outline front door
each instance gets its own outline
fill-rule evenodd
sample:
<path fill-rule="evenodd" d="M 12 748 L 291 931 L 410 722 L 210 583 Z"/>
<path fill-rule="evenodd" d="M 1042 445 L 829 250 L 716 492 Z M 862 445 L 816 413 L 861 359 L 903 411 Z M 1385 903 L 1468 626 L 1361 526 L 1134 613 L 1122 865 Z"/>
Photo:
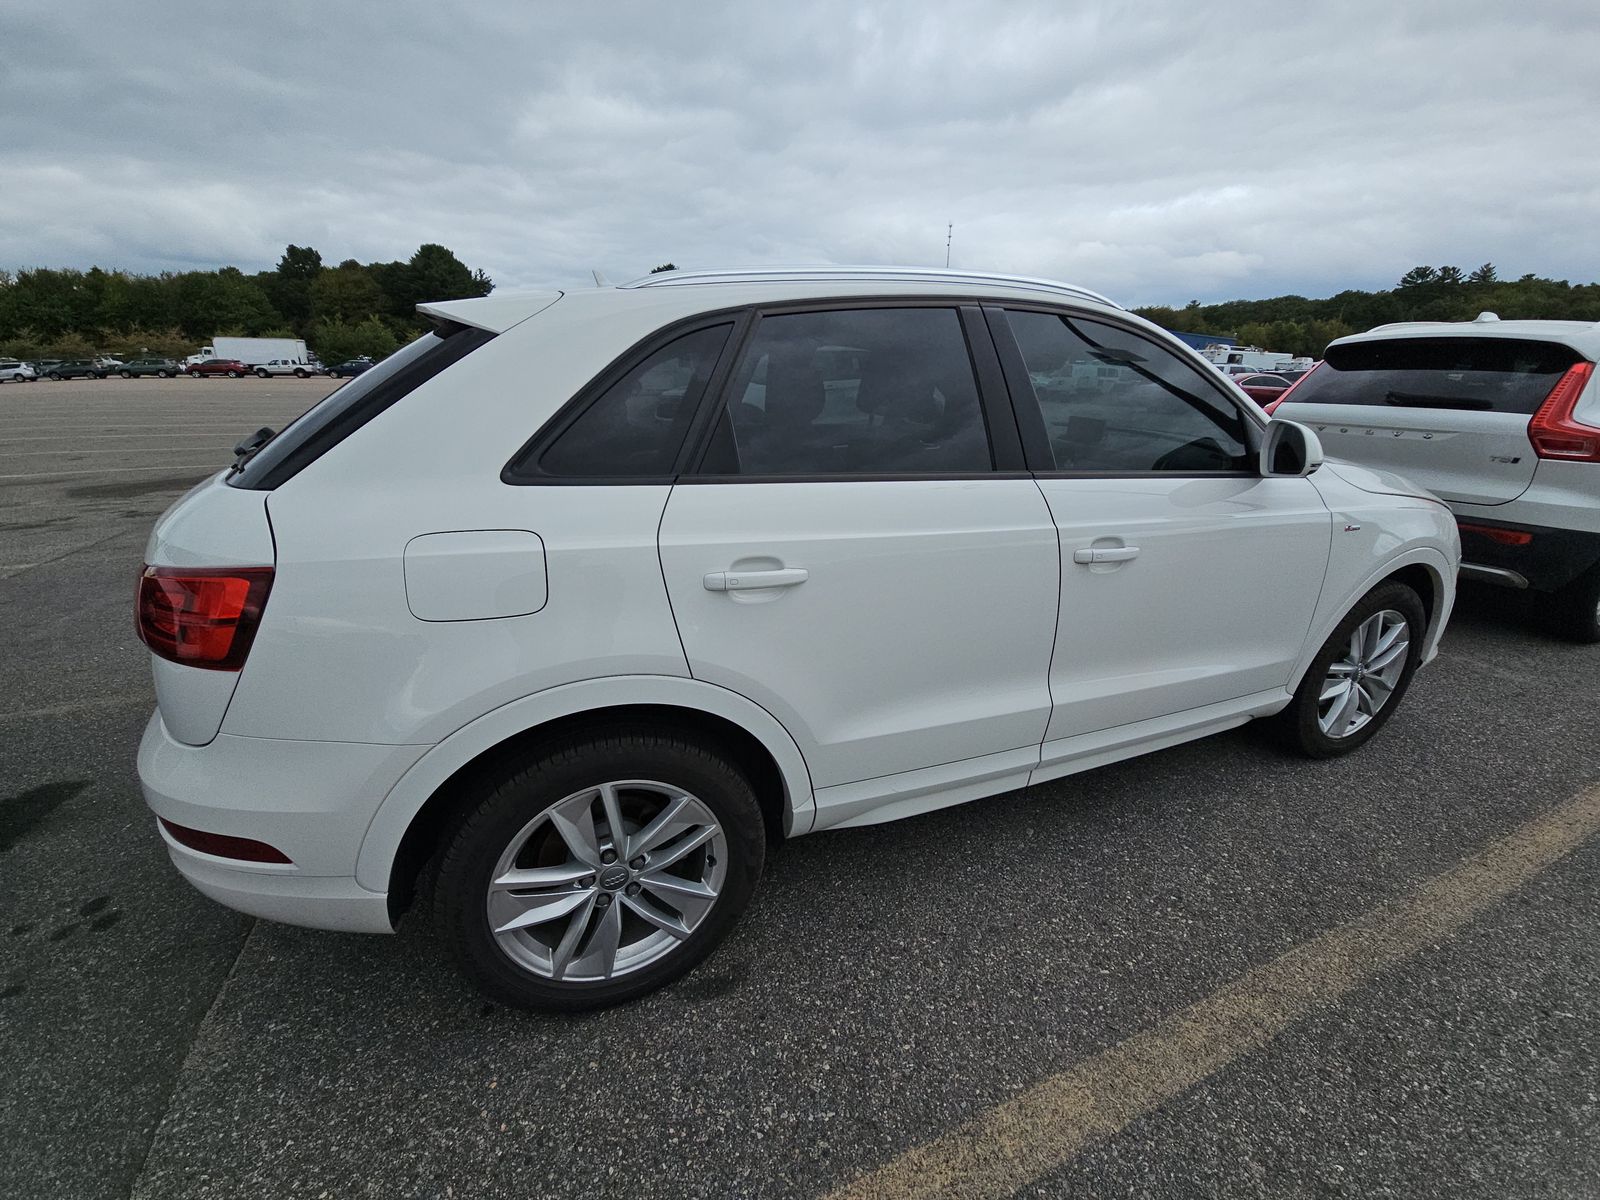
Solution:
<path fill-rule="evenodd" d="M 1332 517 L 1307 478 L 1260 478 L 1242 405 L 1223 381 L 1131 328 L 1057 312 L 1010 311 L 996 335 L 1012 334 L 1026 372 L 1012 371 L 1020 421 L 1061 538 L 1061 607 L 1051 678 L 1053 709 L 1043 756 L 1049 761 L 1051 742 L 1283 689 L 1302 651 L 1327 567 Z"/>

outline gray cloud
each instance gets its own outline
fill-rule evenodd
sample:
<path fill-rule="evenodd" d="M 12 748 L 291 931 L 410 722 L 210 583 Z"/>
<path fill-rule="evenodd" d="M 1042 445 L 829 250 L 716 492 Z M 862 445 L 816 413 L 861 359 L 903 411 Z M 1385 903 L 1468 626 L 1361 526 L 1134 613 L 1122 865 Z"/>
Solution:
<path fill-rule="evenodd" d="M 670 258 L 682 267 L 802 261 L 942 263 L 946 221 L 955 222 L 955 264 L 1070 278 L 1136 303 L 1386 286 L 1414 263 L 1496 264 L 1585 282 L 1600 276 L 1600 157 L 1592 151 L 1600 88 L 1600 28 L 1590 3 L 1348 3 L 1310 14 L 1284 4 L 591 4 L 292 3 L 227 10 L 205 3 L 164 3 L 159 19 L 131 5 L 0 1 L 0 266 L 96 264 L 145 271 L 235 263 L 249 270 L 273 265 L 286 242 L 316 245 L 327 260 L 403 258 L 422 241 L 441 241 L 505 286 L 585 283 L 591 266 L 622 279 Z"/>

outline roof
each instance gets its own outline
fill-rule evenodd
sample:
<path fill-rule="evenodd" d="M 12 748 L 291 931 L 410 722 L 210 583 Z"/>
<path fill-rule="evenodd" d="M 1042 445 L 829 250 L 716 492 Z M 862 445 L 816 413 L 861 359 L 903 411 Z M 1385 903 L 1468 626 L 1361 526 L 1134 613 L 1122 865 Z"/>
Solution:
<path fill-rule="evenodd" d="M 1102 294 L 1079 286 L 1037 277 L 950 269 L 882 266 L 803 266 L 717 270 L 678 271 L 654 273 L 618 286 L 624 289 L 651 287 L 773 282 L 898 282 L 993 286 L 1022 291 L 1036 291 L 1090 301 L 1118 308 L 1122 307 Z"/>
<path fill-rule="evenodd" d="M 419 304 L 416 309 L 423 315 L 500 333 L 563 300 L 555 311 L 576 319 L 580 311 L 594 316 L 601 311 L 659 323 L 701 312 L 783 301 L 858 297 L 947 296 L 955 300 L 978 298 L 998 300 L 1067 300 L 1124 312 L 1121 306 L 1094 291 L 1050 280 L 980 272 L 892 267 L 820 267 L 661 272 L 615 287 L 583 288 L 566 292 L 553 290 L 497 292 L 487 297 Z"/>
<path fill-rule="evenodd" d="M 1593 359 L 1600 353 L 1600 324 L 1592 322 L 1557 320 L 1499 320 L 1486 313 L 1485 318 L 1455 322 L 1404 322 L 1382 325 L 1368 331 L 1340 338 L 1329 345 L 1337 345 L 1376 340 L 1389 340 L 1428 337 L 1468 337 L 1517 339 L 1555 342 L 1569 346 Z"/>

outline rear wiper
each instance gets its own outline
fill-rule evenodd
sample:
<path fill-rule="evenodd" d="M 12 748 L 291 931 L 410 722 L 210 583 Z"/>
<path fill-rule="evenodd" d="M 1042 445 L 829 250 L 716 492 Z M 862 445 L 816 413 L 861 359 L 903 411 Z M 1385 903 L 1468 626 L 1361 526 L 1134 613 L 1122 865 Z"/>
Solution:
<path fill-rule="evenodd" d="M 233 448 L 235 459 L 229 475 L 239 472 L 276 434 L 276 431 L 269 427 L 261 427 L 248 437 L 237 443 Z"/>
<path fill-rule="evenodd" d="M 1436 408 L 1481 411 L 1493 410 L 1493 403 L 1487 400 L 1395 392 L 1391 391 L 1385 394 L 1386 404 L 1405 407 Z"/>

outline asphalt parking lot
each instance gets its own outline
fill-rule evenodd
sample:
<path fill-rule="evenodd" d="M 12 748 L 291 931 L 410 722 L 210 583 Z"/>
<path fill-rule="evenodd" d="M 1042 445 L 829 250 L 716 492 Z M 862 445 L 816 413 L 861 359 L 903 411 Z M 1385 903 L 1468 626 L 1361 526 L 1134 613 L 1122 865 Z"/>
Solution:
<path fill-rule="evenodd" d="M 581 1017 L 534 1016 L 488 1005 L 454 974 L 423 927 L 376 939 L 258 924 L 210 904 L 171 871 L 138 793 L 133 752 L 153 703 L 146 657 L 132 630 L 131 591 L 152 519 L 259 424 L 280 425 L 335 386 L 332 381 L 179 379 L 0 385 L 0 1046 L 0 1193 L 8 1197 L 515 1196 L 1589 1197 L 1600 1191 L 1600 742 L 1594 735 L 1600 649 L 1556 642 L 1505 596 L 1466 591 L 1442 650 L 1384 733 L 1356 756 L 1323 764 L 1284 758 L 1247 729 L 1042 787 L 890 825 L 818 835 L 781 848 L 752 909 L 725 947 L 682 983 L 627 1007 Z"/>

